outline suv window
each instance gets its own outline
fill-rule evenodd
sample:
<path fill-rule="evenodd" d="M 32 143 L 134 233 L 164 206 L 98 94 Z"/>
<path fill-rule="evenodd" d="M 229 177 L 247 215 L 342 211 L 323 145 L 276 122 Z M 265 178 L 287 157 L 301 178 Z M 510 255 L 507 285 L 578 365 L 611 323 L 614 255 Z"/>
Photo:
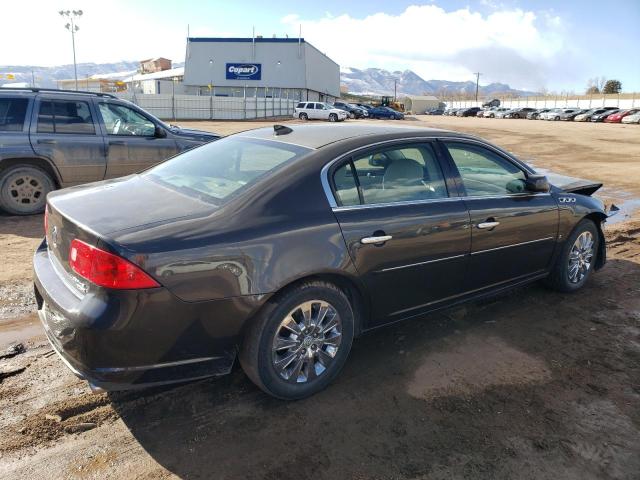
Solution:
<path fill-rule="evenodd" d="M 297 104 L 296 108 L 300 108 L 301 109 L 305 108 L 305 105 L 307 105 L 303 102 Z"/>
<path fill-rule="evenodd" d="M 37 133 L 44 133 L 69 134 L 90 134 L 95 135 L 95 128 L 88 102 L 82 101 L 58 100 L 53 101 L 46 100 L 41 102 L 38 116 Z"/>
<path fill-rule="evenodd" d="M 355 157 L 335 171 L 333 176 L 334 188 L 338 202 L 342 205 L 372 204 L 377 204 L 430 199 L 445 198 L 448 194 L 443 174 L 430 144 L 415 145 L 390 148 Z"/>
<path fill-rule="evenodd" d="M 492 151 L 478 145 L 463 143 L 447 142 L 445 144 L 461 176 L 467 195 L 472 196 L 491 196 L 521 193 L 525 191 L 524 187 L 525 173 L 515 165 Z"/>
<path fill-rule="evenodd" d="M 22 131 L 24 124 L 28 103 L 28 99 L 24 98 L 18 98 L 2 97 L 0 100 L 0 131 Z"/>
<path fill-rule="evenodd" d="M 154 136 L 155 132 L 155 124 L 135 110 L 126 106 L 118 104 L 101 102 L 98 104 L 100 113 L 103 119 L 108 136 L 109 135 L 149 136 Z"/>

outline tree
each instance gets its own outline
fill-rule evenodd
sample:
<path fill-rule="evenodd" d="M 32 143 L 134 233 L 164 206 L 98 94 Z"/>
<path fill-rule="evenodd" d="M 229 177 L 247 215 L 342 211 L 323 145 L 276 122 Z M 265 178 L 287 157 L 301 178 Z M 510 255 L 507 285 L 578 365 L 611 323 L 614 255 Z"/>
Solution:
<path fill-rule="evenodd" d="M 599 94 L 600 92 L 600 91 L 597 86 L 593 85 L 590 86 L 589 85 L 585 93 L 588 95 L 593 94 Z"/>
<path fill-rule="evenodd" d="M 621 92 L 622 86 L 621 82 L 618 80 L 613 79 L 607 81 L 602 91 L 605 94 L 617 94 Z"/>

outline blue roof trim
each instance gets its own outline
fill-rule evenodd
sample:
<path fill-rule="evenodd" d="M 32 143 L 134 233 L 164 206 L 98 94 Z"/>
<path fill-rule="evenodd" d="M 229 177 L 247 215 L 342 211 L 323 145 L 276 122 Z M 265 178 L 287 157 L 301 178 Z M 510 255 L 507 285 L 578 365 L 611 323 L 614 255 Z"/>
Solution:
<path fill-rule="evenodd" d="M 233 37 L 229 38 L 215 37 L 190 37 L 187 41 L 196 43 L 199 42 L 217 42 L 222 43 L 226 42 L 245 43 L 250 43 L 254 40 L 251 38 L 243 38 Z M 255 43 L 298 43 L 299 39 L 297 38 L 255 38 Z M 304 38 L 299 40 L 303 43 L 305 42 Z"/>

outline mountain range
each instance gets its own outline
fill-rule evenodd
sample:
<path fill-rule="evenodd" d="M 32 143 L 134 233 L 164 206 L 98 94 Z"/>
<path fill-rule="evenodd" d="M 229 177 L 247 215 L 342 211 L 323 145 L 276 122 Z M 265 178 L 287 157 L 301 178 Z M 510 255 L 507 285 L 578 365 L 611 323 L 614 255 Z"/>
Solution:
<path fill-rule="evenodd" d="M 392 71 L 376 68 L 359 69 L 355 68 L 342 68 L 340 74 L 341 84 L 346 86 L 348 91 L 355 94 L 386 95 L 394 95 L 394 79 L 398 95 L 406 94 L 413 95 L 434 95 L 438 96 L 464 94 L 474 94 L 476 86 L 474 81 L 459 82 L 442 80 L 425 80 L 412 70 Z M 37 86 L 47 88 L 56 88 L 58 80 L 74 78 L 73 64 L 50 67 L 28 66 L 0 66 L 0 84 L 24 82 L 30 84 L 34 81 Z M 123 61 L 115 63 L 81 63 L 77 65 L 79 79 L 94 76 L 108 77 L 118 79 L 124 78 L 136 73 L 139 66 L 138 61 Z M 513 89 L 508 84 L 492 83 L 478 87 L 482 97 L 497 94 L 510 94 L 522 96 L 535 95 L 535 92 Z M 181 67 L 184 63 L 174 63 L 173 67 Z M 7 74 L 12 74 L 13 78 L 7 80 Z"/>

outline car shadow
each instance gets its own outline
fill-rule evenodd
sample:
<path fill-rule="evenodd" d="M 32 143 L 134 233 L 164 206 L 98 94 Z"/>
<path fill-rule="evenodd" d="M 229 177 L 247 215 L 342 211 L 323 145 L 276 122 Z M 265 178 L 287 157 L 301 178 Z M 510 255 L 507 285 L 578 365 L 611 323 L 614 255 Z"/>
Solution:
<path fill-rule="evenodd" d="M 437 478 L 516 478 L 524 467 L 534 476 L 553 476 L 553 469 L 571 459 L 573 469 L 592 461 L 567 454 L 567 445 L 585 430 L 577 430 L 567 406 L 594 398 L 587 385 L 631 381 L 622 367 L 633 368 L 631 360 L 614 349 L 623 347 L 607 325 L 618 325 L 628 321 L 626 284 L 630 288 L 640 280 L 640 265 L 624 260 L 611 260 L 605 269 L 594 276 L 582 291 L 569 295 L 557 294 L 537 284 L 494 298 L 380 329 L 357 340 L 342 374 L 324 391 L 300 402 L 282 402 L 268 396 L 252 385 L 238 367 L 228 376 L 170 388 L 109 394 L 113 405 L 125 425 L 148 454 L 163 467 L 181 478 L 409 478 L 435 473 Z M 598 354 L 617 358 L 610 371 L 594 372 L 584 358 L 597 361 Z M 441 389 L 425 395 L 425 385 L 438 381 Z M 594 433 L 594 445 L 607 440 L 607 432 Z M 472 368 L 482 380 L 463 376 Z M 490 372 L 502 368 L 495 376 Z"/>
<path fill-rule="evenodd" d="M 30 238 L 39 238 L 44 236 L 43 215 L 41 214 L 25 216 L 12 216 L 0 211 L 0 235 L 12 234 L 18 236 Z"/>

